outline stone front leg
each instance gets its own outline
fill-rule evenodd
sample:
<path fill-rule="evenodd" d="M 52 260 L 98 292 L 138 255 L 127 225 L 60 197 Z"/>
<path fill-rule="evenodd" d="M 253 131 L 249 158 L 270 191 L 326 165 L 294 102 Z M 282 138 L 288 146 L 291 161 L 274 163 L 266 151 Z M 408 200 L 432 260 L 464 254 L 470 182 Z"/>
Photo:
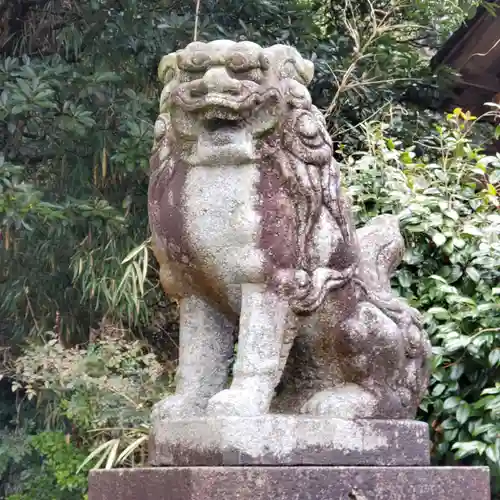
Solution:
<path fill-rule="evenodd" d="M 203 414 L 210 398 L 223 389 L 227 381 L 229 365 L 233 354 L 235 325 L 228 321 L 225 316 L 199 297 L 193 295 L 180 300 L 180 307 L 179 364 L 176 375 L 176 393 L 158 402 L 153 411 L 162 418 L 176 419 L 193 417 Z"/>
<path fill-rule="evenodd" d="M 210 401 L 207 411 L 210 415 L 225 416 L 255 416 L 268 413 L 275 389 L 281 376 L 283 365 L 283 346 L 289 327 L 289 305 L 264 285 L 246 284 L 242 286 L 242 300 L 238 346 L 236 360 L 233 372 L 233 381 L 230 388 L 214 396 Z"/>

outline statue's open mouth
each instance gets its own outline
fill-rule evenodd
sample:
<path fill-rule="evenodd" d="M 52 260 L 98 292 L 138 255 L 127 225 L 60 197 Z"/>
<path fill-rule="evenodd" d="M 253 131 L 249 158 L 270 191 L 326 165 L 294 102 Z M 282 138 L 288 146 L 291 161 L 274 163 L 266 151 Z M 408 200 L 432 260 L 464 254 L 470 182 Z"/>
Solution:
<path fill-rule="evenodd" d="M 214 132 L 224 130 L 234 130 L 243 126 L 246 120 L 244 119 L 248 116 L 248 112 L 238 112 L 232 109 L 222 106 L 213 106 L 211 107 L 203 108 L 197 113 L 199 116 L 199 120 L 207 131 Z"/>
<path fill-rule="evenodd" d="M 249 127 L 249 122 L 246 118 L 245 113 L 238 113 L 223 107 L 210 107 L 191 114 L 196 117 L 198 137 L 195 159 L 193 164 L 199 163 L 204 165 L 219 166 L 223 164 L 234 164 L 247 163 L 254 160 L 253 143 Z"/>
<path fill-rule="evenodd" d="M 235 129 L 240 127 L 242 123 L 242 119 L 235 120 L 227 118 L 211 117 L 209 118 L 205 118 L 203 121 L 205 129 L 210 132 L 214 132 L 222 130 Z"/>

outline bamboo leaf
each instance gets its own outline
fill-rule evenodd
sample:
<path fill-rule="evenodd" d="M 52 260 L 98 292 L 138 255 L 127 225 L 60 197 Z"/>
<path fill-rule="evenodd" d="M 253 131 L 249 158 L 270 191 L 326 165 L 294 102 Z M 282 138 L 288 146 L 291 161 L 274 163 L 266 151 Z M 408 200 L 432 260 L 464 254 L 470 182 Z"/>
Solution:
<path fill-rule="evenodd" d="M 144 287 L 145 275 L 143 275 L 142 269 L 136 261 L 133 262 L 133 263 L 136 273 L 137 282 L 139 286 L 141 297 L 144 295 Z"/>
<path fill-rule="evenodd" d="M 107 461 L 106 462 L 105 469 L 111 469 L 113 466 L 115 462 L 117 456 L 118 450 L 120 443 L 120 439 L 115 439 L 113 444 L 110 450 Z"/>
<path fill-rule="evenodd" d="M 135 248 L 125 257 L 121 263 L 122 264 L 124 264 L 130 261 L 138 255 L 143 249 L 145 243 L 142 244 Z"/>
<path fill-rule="evenodd" d="M 117 288 L 115 293 L 115 297 L 119 297 L 119 295 L 133 269 L 131 265 L 127 266 L 126 270 Z M 116 298 L 116 302 L 120 299 Z"/>
<path fill-rule="evenodd" d="M 129 455 L 139 448 L 142 444 L 148 440 L 148 437 L 149 436 L 145 435 L 140 437 L 134 441 L 128 446 L 123 451 L 118 458 L 116 462 L 117 464 L 121 464 Z"/>
<path fill-rule="evenodd" d="M 149 256 L 148 247 L 147 244 L 144 248 L 143 263 L 143 273 L 144 281 L 146 281 L 147 277 L 148 268 L 149 260 Z"/>
<path fill-rule="evenodd" d="M 101 453 L 110 448 L 113 444 L 113 440 L 104 443 L 99 446 L 90 453 L 82 463 L 77 470 L 77 474 L 78 473 L 88 464 L 96 457 Z M 106 457 L 108 453 L 103 453 L 103 456 Z"/>

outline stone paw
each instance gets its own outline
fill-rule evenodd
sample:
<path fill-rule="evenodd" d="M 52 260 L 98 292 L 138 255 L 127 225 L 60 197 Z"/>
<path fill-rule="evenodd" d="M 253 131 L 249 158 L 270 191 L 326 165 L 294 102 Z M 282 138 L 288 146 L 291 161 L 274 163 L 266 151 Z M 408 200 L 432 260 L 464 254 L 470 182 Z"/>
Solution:
<path fill-rule="evenodd" d="M 354 384 L 348 384 L 341 387 L 326 391 L 322 391 L 314 395 L 310 400 L 305 403 L 301 409 L 301 413 L 316 416 L 349 419 L 376 418 L 378 400 L 375 395 L 360 387 Z"/>
<path fill-rule="evenodd" d="M 259 391 L 239 389 L 226 389 L 212 397 L 209 401 L 207 409 L 207 414 L 213 416 L 233 416 L 248 417 L 261 415 L 267 413 L 270 401 L 265 398 Z"/>
<path fill-rule="evenodd" d="M 204 406 L 201 401 L 189 396 L 180 394 L 169 396 L 155 404 L 152 411 L 152 419 L 171 419 L 173 420 L 201 416 L 204 412 Z"/>

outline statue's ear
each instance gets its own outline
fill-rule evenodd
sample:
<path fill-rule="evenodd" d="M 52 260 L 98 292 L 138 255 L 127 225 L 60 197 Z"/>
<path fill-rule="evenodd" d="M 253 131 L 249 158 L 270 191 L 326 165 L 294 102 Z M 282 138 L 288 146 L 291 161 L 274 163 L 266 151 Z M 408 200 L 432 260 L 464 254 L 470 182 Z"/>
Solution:
<path fill-rule="evenodd" d="M 306 81 L 305 80 L 305 85 L 309 85 L 311 82 L 314 76 L 314 64 L 312 61 L 308 60 L 304 60 L 304 62 L 303 75 Z"/>
<path fill-rule="evenodd" d="M 159 64 L 158 69 L 158 77 L 161 82 L 165 85 L 174 77 L 178 69 L 177 64 L 177 52 L 175 52 L 170 54 L 163 56 Z"/>
<path fill-rule="evenodd" d="M 160 112 L 162 113 L 166 112 L 166 104 L 171 91 L 176 84 L 176 78 L 178 75 L 177 52 L 162 56 L 162 58 L 158 67 L 158 77 L 163 87 L 160 98 Z"/>
<path fill-rule="evenodd" d="M 270 66 L 274 68 L 279 78 L 291 78 L 303 85 L 308 86 L 312 80 L 314 73 L 314 65 L 312 61 L 304 59 L 296 49 L 287 45 L 277 44 L 263 50 L 262 55 L 262 59 L 266 63 L 261 65 L 266 69 Z"/>

